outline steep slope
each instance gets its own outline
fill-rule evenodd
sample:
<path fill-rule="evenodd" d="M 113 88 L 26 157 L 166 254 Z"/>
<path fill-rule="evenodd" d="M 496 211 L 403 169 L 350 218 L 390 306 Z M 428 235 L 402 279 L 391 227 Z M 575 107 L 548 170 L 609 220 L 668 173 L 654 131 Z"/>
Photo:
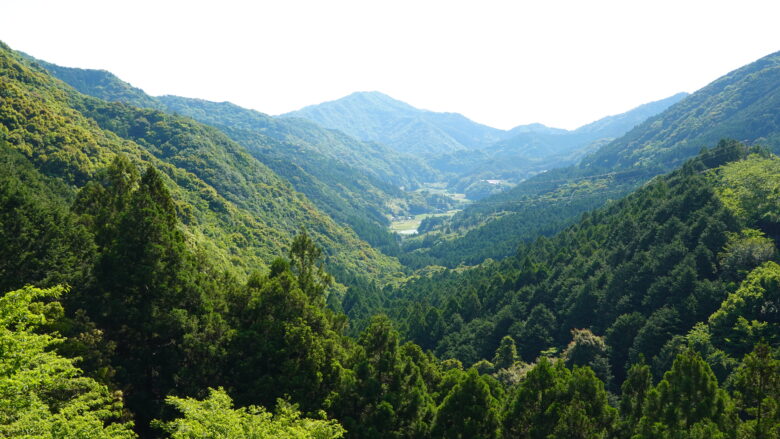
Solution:
<path fill-rule="evenodd" d="M 243 139 L 258 133 L 277 141 L 276 147 L 305 150 L 305 154 L 317 154 L 311 159 L 316 160 L 320 157 L 355 169 L 387 184 L 399 186 L 416 187 L 421 182 L 435 178 L 435 173 L 416 158 L 396 153 L 385 146 L 375 143 L 359 141 L 338 131 L 325 129 L 306 120 L 278 119 L 228 103 L 218 103 L 195 99 L 190 99 L 172 96 L 164 96 L 157 98 L 167 111 L 180 112 L 202 122 L 225 129 Z"/>
<path fill-rule="evenodd" d="M 583 161 L 581 167 L 610 170 L 654 166 L 663 169 L 671 169 L 695 154 L 703 147 L 725 137 L 748 142 L 759 142 L 777 151 L 780 147 L 780 52 L 776 52 L 725 75 L 659 115 L 651 118 L 626 135 L 601 149 Z"/>
<path fill-rule="evenodd" d="M 349 225 L 359 236 L 387 254 L 398 254 L 397 236 L 387 230 L 389 215 L 408 214 L 412 205 L 425 204 L 425 200 L 420 200 L 398 188 L 416 188 L 421 181 L 433 181 L 437 179 L 436 173 L 414 157 L 400 155 L 380 144 L 359 141 L 338 131 L 325 129 L 311 122 L 301 119 L 278 119 L 225 102 L 219 103 L 173 96 L 152 97 L 124 82 L 109 72 L 56 66 L 30 57 L 32 61 L 42 66 L 83 93 L 104 99 L 181 114 L 218 128 L 246 148 L 252 155 L 284 178 L 337 222 Z"/>
<path fill-rule="evenodd" d="M 163 110 L 162 106 L 153 98 L 140 89 L 120 80 L 110 72 L 103 70 L 78 69 L 59 66 L 33 57 L 28 54 L 19 52 L 24 58 L 45 68 L 50 74 L 68 84 L 79 92 L 108 101 L 117 102 L 123 102 L 137 107 Z"/>
<path fill-rule="evenodd" d="M 389 146 L 398 151 L 419 156 L 429 156 L 456 151 L 476 148 L 488 145 L 502 138 L 503 131 L 473 122 L 461 115 L 453 113 L 439 113 L 418 109 L 378 92 L 357 92 L 340 99 L 311 106 L 282 115 L 282 118 L 295 117 L 307 119 L 325 127 L 339 130 L 360 139 L 379 142 Z"/>
<path fill-rule="evenodd" d="M 673 337 L 685 335 L 698 322 L 706 322 L 749 271 L 776 257 L 776 243 L 780 233 L 776 193 L 780 178 L 780 159 L 765 152 L 755 154 L 738 142 L 723 142 L 716 148 L 706 151 L 674 173 L 657 178 L 629 196 L 583 217 L 580 221 L 551 238 L 542 238 L 520 250 L 517 256 L 468 270 L 430 270 L 395 292 L 388 308 L 393 316 L 404 322 L 412 339 L 443 357 L 453 356 L 469 364 L 492 355 L 504 335 L 511 335 L 523 360 L 531 361 L 544 352 L 562 352 L 575 328 L 587 328 L 597 335 L 606 335 L 610 365 L 602 364 L 597 373 L 607 380 L 613 375 L 621 383 L 628 364 L 636 363 L 642 354 L 658 374 L 667 368 L 676 351 L 686 343 Z M 753 341 L 741 345 L 732 339 L 730 354 L 758 342 L 759 334 L 742 334 Z M 768 313 L 758 320 L 772 321 Z M 727 322 L 725 331 L 736 331 Z"/>
<path fill-rule="evenodd" d="M 0 104 L 0 135 L 9 148 L 19 151 L 43 174 L 63 181 L 72 188 L 80 187 L 93 178 L 118 154 L 126 155 L 138 166 L 152 165 L 161 172 L 174 197 L 189 240 L 195 243 L 224 268 L 236 267 L 244 273 L 262 267 L 289 245 L 293 237 L 303 227 L 309 229 L 317 242 L 325 248 L 331 264 L 343 273 L 383 275 L 394 272 L 398 264 L 379 254 L 347 229 L 336 224 L 264 165 L 246 153 L 244 149 L 217 130 L 186 118 L 166 114 L 155 110 L 134 108 L 81 95 L 35 66 L 30 66 L 4 44 L 0 49 L 0 88 L 3 98 Z"/>
<path fill-rule="evenodd" d="M 463 261 L 476 261 L 482 257 L 500 258 L 509 255 L 523 241 L 534 238 L 534 233 L 540 229 L 551 231 L 572 223 L 578 215 L 609 200 L 618 198 L 655 176 L 680 164 L 704 147 L 715 143 L 721 138 L 732 138 L 747 142 L 765 145 L 775 152 L 780 151 L 780 53 L 774 53 L 726 75 L 634 128 L 624 136 L 604 146 L 590 156 L 585 157 L 579 165 L 549 171 L 536 176 L 501 194 L 477 202 L 439 227 L 440 231 L 457 231 L 443 239 L 428 239 L 426 247 L 443 246 L 435 253 L 447 255 L 446 265 L 455 265 Z M 479 242 L 459 237 L 471 230 L 484 238 Z M 542 202 L 549 212 L 537 220 L 534 213 Z M 477 231 L 483 227 L 496 231 L 495 236 Z M 423 260 L 427 250 L 421 249 L 415 257 Z M 462 249 L 454 258 L 451 248 Z M 554 218 L 555 224 L 549 222 L 548 218 Z"/>

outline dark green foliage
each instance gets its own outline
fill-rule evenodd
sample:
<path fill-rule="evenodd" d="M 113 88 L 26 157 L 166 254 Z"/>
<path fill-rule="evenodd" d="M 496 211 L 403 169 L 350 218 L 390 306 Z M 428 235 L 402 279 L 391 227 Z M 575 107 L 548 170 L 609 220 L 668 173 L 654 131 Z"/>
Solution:
<path fill-rule="evenodd" d="M 0 165 L 5 171 L 0 176 L 0 259 L 0 291 L 7 291 L 31 284 L 42 286 L 52 286 L 59 283 L 76 284 L 82 282 L 94 253 L 91 237 L 87 229 L 81 226 L 56 194 L 47 185 L 47 181 L 18 154 L 8 149 L 0 139 Z"/>
<path fill-rule="evenodd" d="M 272 407 L 277 398 L 289 396 L 306 410 L 314 410 L 321 407 L 330 390 L 339 382 L 342 371 L 338 363 L 344 361 L 343 342 L 337 331 L 340 325 L 339 320 L 331 311 L 322 308 L 321 298 L 312 297 L 300 287 L 307 282 L 289 270 L 288 265 L 274 262 L 270 276 L 251 278 L 246 286 L 238 290 L 230 299 L 230 324 L 235 331 L 227 349 L 226 364 L 232 365 L 224 372 L 237 401 L 242 404 L 259 404 Z M 316 260 L 308 260 L 304 273 L 316 268 Z"/>
<path fill-rule="evenodd" d="M 74 306 L 85 309 L 90 317 L 105 333 L 107 339 L 116 344 L 116 380 L 127 390 L 128 406 L 137 414 L 142 429 L 152 418 L 159 416 L 159 399 L 175 388 L 198 388 L 215 370 L 217 358 L 211 358 L 225 342 L 219 338 L 228 330 L 223 321 L 208 314 L 219 297 L 206 296 L 211 282 L 186 246 L 184 237 L 178 227 L 175 207 L 158 171 L 149 166 L 141 177 L 127 160 L 117 159 L 107 172 L 105 185 L 89 185 L 77 200 L 82 214 L 95 222 L 96 236 L 99 252 L 94 271 L 94 284 L 75 298 Z"/>
<path fill-rule="evenodd" d="M 572 371 L 565 368 L 562 362 L 554 362 L 544 358 L 530 371 L 508 399 L 504 411 L 503 438 L 538 438 L 557 437 L 590 438 L 601 437 L 614 429 L 617 415 L 616 410 L 609 406 L 604 386 L 589 368 L 576 368 Z"/>
<path fill-rule="evenodd" d="M 621 419 L 619 433 L 619 437 L 626 438 L 630 437 L 644 413 L 644 408 L 648 393 L 652 386 L 652 377 L 650 367 L 643 363 L 635 363 L 628 371 L 627 376 L 621 387 L 621 398 L 619 408 Z"/>
<path fill-rule="evenodd" d="M 470 369 L 449 392 L 442 403 L 438 408 L 431 433 L 432 437 L 441 438 L 464 439 L 470 438 L 479 439 L 497 439 L 499 435 L 499 420 L 496 408 L 497 402 L 491 394 L 490 387 L 483 380 L 475 369 Z"/>
<path fill-rule="evenodd" d="M 609 355 L 612 371 L 598 372 L 604 379 L 613 374 L 621 383 L 628 363 L 643 354 L 651 364 L 672 336 L 685 333 L 696 322 L 707 318 L 727 295 L 730 278 L 717 269 L 717 255 L 728 241 L 730 235 L 741 228 L 740 222 L 713 188 L 718 174 L 707 175 L 702 161 L 695 160 L 684 169 L 647 185 L 627 198 L 583 217 L 580 222 L 551 239 L 542 239 L 521 249 L 517 256 L 498 263 L 486 263 L 474 270 L 432 272 L 414 279 L 398 291 L 394 307 L 401 316 L 411 302 L 423 300 L 440 309 L 448 309 L 447 303 L 454 299 L 461 324 L 445 312 L 443 318 L 449 324 L 437 345 L 437 352 L 453 355 L 472 364 L 482 358 L 490 358 L 504 335 L 511 335 L 517 343 L 520 357 L 531 361 L 543 350 L 554 347 L 560 350 L 565 347 L 572 328 L 588 328 L 595 334 L 606 334 L 616 347 Z M 746 152 L 742 145 L 726 142 L 715 148 L 719 155 L 735 154 L 744 158 Z M 599 371 L 607 365 L 603 355 Z M 486 334 L 471 338 L 468 334 Z"/>
<path fill-rule="evenodd" d="M 736 390 L 735 397 L 738 408 L 745 414 L 746 421 L 741 427 L 741 437 L 760 438 L 775 438 L 780 436 L 780 361 L 773 354 L 770 347 L 764 343 L 758 343 L 752 353 L 745 356 L 739 368 L 734 375 L 733 386 Z"/>
<path fill-rule="evenodd" d="M 643 416 L 638 424 L 636 439 L 677 437 L 682 433 L 705 429 L 715 436 L 709 437 L 733 437 L 736 426 L 736 419 L 733 404 L 725 391 L 719 388 L 716 378 L 707 364 L 695 353 L 687 352 L 678 356 L 671 370 L 665 373 L 660 383 L 648 393 L 643 412 Z"/>
<path fill-rule="evenodd" d="M 350 361 L 352 372 L 344 381 L 332 409 L 348 431 L 348 436 L 357 438 L 368 437 L 386 438 L 395 437 L 424 437 L 429 428 L 434 411 L 433 401 L 426 380 L 428 361 L 418 348 L 409 345 L 403 346 L 399 344 L 399 333 L 394 330 L 390 321 L 385 316 L 376 316 L 359 337 L 357 347 Z"/>

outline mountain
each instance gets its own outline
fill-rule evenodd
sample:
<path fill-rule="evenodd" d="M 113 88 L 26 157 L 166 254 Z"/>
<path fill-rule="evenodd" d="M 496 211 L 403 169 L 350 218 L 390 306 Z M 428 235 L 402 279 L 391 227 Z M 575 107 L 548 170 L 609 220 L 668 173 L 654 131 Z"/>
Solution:
<path fill-rule="evenodd" d="M 739 357 L 762 337 L 739 331 L 730 297 L 751 270 L 764 270 L 763 264 L 776 258 L 776 244 L 780 234 L 777 197 L 769 196 L 780 181 L 780 158 L 759 149 L 750 149 L 737 142 L 723 142 L 686 163 L 681 170 L 657 178 L 625 198 L 583 216 L 579 221 L 555 235 L 521 247 L 516 255 L 499 262 L 489 262 L 473 269 L 429 270 L 395 291 L 387 309 L 381 310 L 396 317 L 414 341 L 444 357 L 454 357 L 469 365 L 490 357 L 507 334 L 517 341 L 518 356 L 529 363 L 539 356 L 565 350 L 576 328 L 585 328 L 604 337 L 610 366 L 590 364 L 601 377 L 622 382 L 629 365 L 643 356 L 658 376 L 670 366 L 675 352 L 686 347 L 686 333 L 698 331 L 712 333 L 712 339 L 694 339 L 715 344 L 700 348 L 722 380 L 736 364 L 724 360 L 730 356 Z M 712 317 L 719 313 L 732 313 L 730 318 Z"/>
<path fill-rule="evenodd" d="M 339 223 L 348 225 L 363 239 L 388 254 L 394 255 L 399 252 L 396 235 L 388 230 L 388 217 L 407 214 L 416 209 L 431 209 L 428 204 L 433 203 L 440 209 L 441 199 L 427 201 L 424 196 L 402 190 L 415 188 L 423 181 L 436 181 L 438 174 L 414 157 L 399 154 L 378 143 L 359 141 L 339 131 L 325 129 L 307 120 L 273 118 L 257 111 L 245 109 L 227 102 L 219 103 L 173 96 L 151 97 L 108 72 L 58 66 L 28 57 L 81 92 L 102 99 L 161 110 L 190 117 L 218 128 L 247 149 L 249 153 L 283 177 L 321 209 Z"/>
<path fill-rule="evenodd" d="M 361 276 L 367 273 L 393 273 L 399 268 L 397 263 L 381 254 L 359 239 L 350 229 L 336 223 L 265 165 L 247 153 L 244 148 L 216 129 L 183 117 L 106 101 L 83 95 L 49 75 L 47 71 L 16 54 L 6 46 L 0 46 L 0 78 L 3 82 L 2 133 L 7 148 L 19 152 L 44 176 L 63 181 L 71 194 L 99 176 L 118 154 L 127 157 L 138 167 L 150 166 L 160 171 L 175 203 L 189 241 L 201 247 L 223 269 L 237 269 L 245 275 L 270 263 L 303 227 L 310 230 L 314 238 L 327 251 L 329 263 L 342 272 Z"/>
<path fill-rule="evenodd" d="M 280 116 L 282 118 L 304 118 L 325 127 L 339 130 L 359 139 L 374 141 L 387 145 L 397 151 L 424 157 L 438 154 L 477 148 L 488 145 L 502 138 L 503 131 L 476 123 L 457 113 L 439 113 L 418 109 L 379 92 L 357 92 L 340 99 L 306 107 Z"/>
<path fill-rule="evenodd" d="M 450 113 L 437 113 L 418 109 L 378 92 L 358 92 L 338 100 L 311 106 L 281 116 L 281 118 L 305 118 L 323 126 L 340 130 L 355 137 L 385 144 L 398 151 L 411 152 L 422 158 L 445 178 L 451 191 L 465 193 L 470 199 L 477 199 L 507 188 L 506 183 L 511 185 L 545 170 L 577 163 L 585 154 L 623 134 L 650 116 L 656 114 L 686 96 L 682 93 L 662 100 L 643 105 L 623 114 L 607 117 L 573 131 L 547 127 L 541 124 L 522 125 L 507 131 L 495 129 L 471 122 L 461 115 Z M 485 183 L 486 180 L 500 180 L 505 184 Z"/>
<path fill-rule="evenodd" d="M 668 110 L 649 119 L 624 136 L 601 149 L 583 161 L 581 167 L 586 169 L 609 170 L 655 167 L 666 170 L 674 168 L 706 146 L 726 137 L 752 143 L 761 143 L 775 151 L 780 150 L 780 53 L 776 52 L 723 76 Z"/>
<path fill-rule="evenodd" d="M 539 233 L 550 234 L 573 222 L 582 213 L 625 195 L 653 177 L 680 164 L 697 153 L 701 148 L 715 144 L 724 137 L 767 146 L 773 151 L 780 151 L 780 51 L 731 72 L 635 127 L 623 136 L 603 146 L 576 165 L 541 173 L 504 192 L 478 201 L 435 228 L 439 236 L 420 237 L 408 243 L 411 253 L 405 258 L 413 265 L 436 263 L 455 266 L 463 262 L 474 264 L 485 258 L 501 258 L 512 254 L 522 242 L 535 238 Z"/>
<path fill-rule="evenodd" d="M 477 151 L 450 154 L 431 160 L 430 164 L 443 172 L 454 172 L 457 176 L 457 181 L 452 183 L 453 191 L 466 193 L 470 199 L 478 199 L 490 193 L 491 186 L 480 182 L 487 180 L 498 180 L 515 184 L 541 172 L 556 168 L 577 164 L 584 156 L 595 151 L 600 147 L 621 136 L 650 117 L 656 115 L 686 97 L 688 93 L 680 93 L 661 100 L 645 104 L 619 115 L 609 116 L 571 131 L 549 127 L 539 124 L 525 125 L 514 128 L 507 133 L 506 138 Z M 504 186 L 491 189 L 507 189 Z"/>

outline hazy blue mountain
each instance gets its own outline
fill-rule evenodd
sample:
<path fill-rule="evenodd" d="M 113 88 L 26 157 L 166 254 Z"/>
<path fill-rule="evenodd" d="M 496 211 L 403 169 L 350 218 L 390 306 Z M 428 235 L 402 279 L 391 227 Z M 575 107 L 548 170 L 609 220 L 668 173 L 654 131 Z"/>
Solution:
<path fill-rule="evenodd" d="M 510 138 L 520 134 L 530 133 L 549 134 L 563 134 L 568 133 L 568 130 L 557 128 L 549 127 L 543 124 L 539 123 L 531 123 L 533 124 L 520 125 L 513 128 L 507 131 L 505 137 Z"/>
<path fill-rule="evenodd" d="M 624 113 L 603 118 L 572 131 L 550 128 L 538 124 L 518 127 L 510 131 L 513 135 L 485 149 L 494 162 L 505 164 L 509 169 L 514 164 L 522 166 L 522 162 L 537 163 L 537 171 L 574 163 L 590 150 L 589 146 L 607 141 L 623 135 L 649 117 L 656 115 L 686 97 L 688 93 L 679 93 L 670 97 L 642 105 Z"/>
<path fill-rule="evenodd" d="M 300 110 L 284 114 L 282 118 L 296 117 L 310 120 L 322 126 L 340 130 L 359 139 L 375 141 L 388 145 L 397 151 L 424 156 L 430 156 L 449 152 L 484 147 L 504 137 L 504 131 L 476 123 L 459 114 L 453 113 L 440 113 L 418 109 L 379 92 L 357 92 L 340 99 L 306 107 Z"/>
<path fill-rule="evenodd" d="M 540 124 L 521 125 L 507 132 L 507 138 L 479 150 L 449 153 L 429 160 L 429 164 L 443 172 L 447 172 L 456 175 L 451 181 L 451 187 L 458 192 L 464 192 L 472 199 L 478 199 L 508 187 L 488 184 L 485 180 L 500 180 L 510 183 L 517 183 L 541 172 L 578 163 L 586 155 L 624 134 L 649 117 L 657 114 L 686 97 L 688 93 L 680 93 L 668 98 L 642 105 L 624 113 L 603 118 L 572 131 L 550 127 Z"/>

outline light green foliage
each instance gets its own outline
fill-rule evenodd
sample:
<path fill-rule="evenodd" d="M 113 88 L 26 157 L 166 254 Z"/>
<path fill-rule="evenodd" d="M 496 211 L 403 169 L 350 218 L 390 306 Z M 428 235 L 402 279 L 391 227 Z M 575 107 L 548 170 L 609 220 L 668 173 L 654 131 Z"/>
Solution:
<path fill-rule="evenodd" d="M 328 263 L 343 278 L 360 275 L 372 278 L 395 275 L 399 268 L 398 262 L 381 254 L 360 239 L 350 230 L 336 223 L 266 166 L 220 131 L 186 118 L 148 109 L 140 109 L 84 96 L 52 77 L 47 72 L 4 46 L 0 50 L 0 136 L 11 149 L 18 151 L 44 175 L 63 180 L 72 190 L 94 179 L 111 163 L 117 154 L 123 154 L 138 167 L 153 166 L 158 170 L 175 203 L 177 213 L 188 242 L 198 247 L 223 270 L 233 271 L 242 276 L 270 262 L 282 249 L 286 249 L 299 229 L 305 226 L 328 256 Z"/>
<path fill-rule="evenodd" d="M 167 397 L 166 402 L 176 408 L 183 416 L 172 421 L 156 424 L 169 433 L 172 439 L 199 439 L 203 438 L 218 439 L 335 439 L 343 437 L 345 431 L 335 420 L 302 418 L 300 412 L 293 406 L 283 400 L 278 400 L 276 413 L 270 413 L 264 407 L 253 406 L 233 408 L 232 401 L 225 391 L 221 389 L 210 389 L 208 398 L 201 400 L 190 398 Z"/>
<path fill-rule="evenodd" d="M 718 194 L 724 204 L 749 224 L 774 223 L 780 222 L 780 181 L 777 177 L 780 173 L 780 159 L 773 156 L 764 158 L 752 155 L 750 159 L 731 163 L 718 169 L 716 177 L 718 184 Z"/>
<path fill-rule="evenodd" d="M 51 349 L 63 340 L 55 335 L 39 332 L 40 328 L 61 312 L 58 302 L 43 303 L 58 298 L 65 290 L 62 286 L 44 290 L 31 287 L 6 293 L 0 300 L 0 344 L 2 351 L 0 358 L 0 436 L 12 438 L 107 438 L 134 438 L 130 423 L 117 422 L 122 414 L 121 395 L 111 394 L 106 387 L 89 378 L 83 377 L 73 360 L 61 357 Z"/>
<path fill-rule="evenodd" d="M 770 261 L 755 269 L 751 272 L 737 290 L 731 294 L 724 300 L 719 309 L 712 314 L 709 319 L 709 326 L 715 340 L 719 343 L 723 343 L 728 352 L 747 353 L 756 342 L 763 340 L 774 343 L 780 338 L 778 331 L 779 320 L 778 315 L 778 307 L 780 303 L 780 265 Z"/>
<path fill-rule="evenodd" d="M 563 356 L 568 367 L 579 366 L 588 366 L 597 374 L 602 381 L 608 384 L 611 378 L 611 373 L 609 363 L 607 359 L 607 346 L 604 341 L 604 337 L 597 336 L 587 329 L 572 329 L 572 340 L 564 351 Z"/>
<path fill-rule="evenodd" d="M 721 269 L 734 278 L 741 278 L 749 271 L 761 264 L 771 259 L 776 253 L 775 245 L 772 239 L 765 237 L 764 233 L 758 230 L 752 229 L 744 229 L 738 234 L 734 233 L 728 234 L 729 239 L 722 252 L 718 254 Z"/>
<path fill-rule="evenodd" d="M 434 172 L 412 157 L 399 156 L 386 146 L 371 142 L 362 142 L 337 131 L 329 130 L 302 119 L 275 118 L 225 102 L 221 103 L 172 96 L 152 97 L 122 81 L 109 72 L 62 67 L 36 60 L 35 62 L 82 93 L 109 101 L 181 114 L 220 129 L 260 161 L 286 180 L 338 223 L 347 224 L 362 238 L 376 248 L 393 255 L 398 253 L 397 236 L 386 229 L 390 206 L 398 204 L 405 206 L 403 212 L 408 213 L 412 203 L 408 194 L 395 186 L 416 187 L 419 181 L 432 181 Z M 137 132 L 147 128 L 142 124 L 134 127 Z M 146 115 L 139 120 L 148 120 Z"/>

